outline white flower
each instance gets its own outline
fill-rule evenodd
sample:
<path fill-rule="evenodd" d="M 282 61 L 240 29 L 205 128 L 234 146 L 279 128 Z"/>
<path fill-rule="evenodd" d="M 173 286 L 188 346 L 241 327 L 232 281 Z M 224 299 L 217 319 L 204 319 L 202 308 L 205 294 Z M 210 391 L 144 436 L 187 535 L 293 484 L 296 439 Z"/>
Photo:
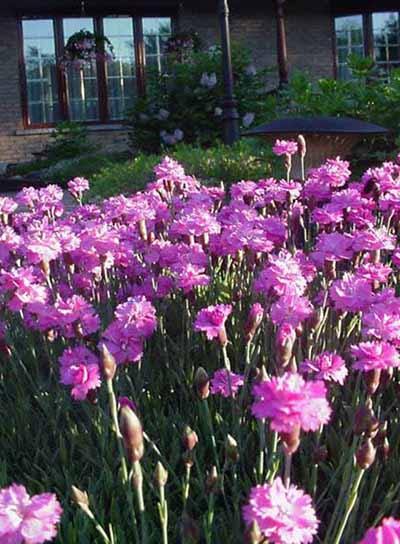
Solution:
<path fill-rule="evenodd" d="M 164 130 L 160 132 L 160 136 L 163 142 L 167 145 L 174 145 L 176 142 L 174 135 L 168 133 Z"/>
<path fill-rule="evenodd" d="M 244 127 L 246 128 L 250 126 L 253 122 L 255 117 L 255 114 L 251 112 L 247 112 L 243 117 L 242 122 Z"/>
<path fill-rule="evenodd" d="M 257 70 L 256 68 L 252 63 L 245 68 L 245 74 L 249 76 L 255 76 L 257 74 Z"/>
<path fill-rule="evenodd" d="M 183 140 L 184 136 L 184 134 L 182 130 L 178 128 L 174 131 L 173 135 L 176 141 L 180 141 Z"/>
<path fill-rule="evenodd" d="M 223 112 L 222 108 L 218 107 L 216 107 L 214 111 L 214 115 L 218 117 L 219 116 L 221 116 Z"/>
<path fill-rule="evenodd" d="M 214 87 L 217 83 L 217 78 L 216 73 L 213 73 L 209 74 L 204 72 L 202 75 L 200 82 L 200 86 L 201 84 L 202 86 L 210 89 Z"/>

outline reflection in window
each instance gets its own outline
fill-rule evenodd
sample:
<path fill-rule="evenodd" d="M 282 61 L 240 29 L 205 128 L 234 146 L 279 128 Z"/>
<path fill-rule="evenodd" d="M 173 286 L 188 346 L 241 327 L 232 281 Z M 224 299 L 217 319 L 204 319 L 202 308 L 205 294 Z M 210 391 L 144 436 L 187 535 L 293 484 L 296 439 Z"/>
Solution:
<path fill-rule="evenodd" d="M 374 44 L 374 57 L 378 70 L 379 77 L 388 77 L 391 69 L 400 67 L 400 37 L 399 12 L 386 12 L 384 13 L 374 13 L 372 16 L 372 21 Z"/>
<path fill-rule="evenodd" d="M 350 54 L 356 54 L 360 56 L 364 56 L 363 20 L 361 15 L 352 15 L 354 16 L 336 17 L 335 20 L 336 49 L 336 58 L 338 74 L 338 79 L 350 79 L 352 76 L 347 64 L 347 59 Z"/>
<path fill-rule="evenodd" d="M 87 64 L 82 68 L 77 68 L 73 66 L 69 66 L 66 71 L 68 102 L 70 120 L 75 121 L 94 121 L 99 119 L 98 91 L 96 62 L 94 60 L 91 64 Z M 94 27 L 92 18 L 71 18 L 63 20 L 64 38 L 65 44 L 71 35 L 81 30 L 87 30 L 93 33 Z"/>
<path fill-rule="evenodd" d="M 41 124 L 54 123 L 60 119 L 60 112 L 58 102 L 57 77 L 53 20 L 23 20 L 24 53 L 26 76 L 28 105 L 28 119 L 30 124 Z"/>
<path fill-rule="evenodd" d="M 165 61 L 164 48 L 167 41 L 171 34 L 171 18 L 144 17 L 143 20 L 143 31 L 146 66 L 155 67 L 161 74 L 165 69 Z"/>
<path fill-rule="evenodd" d="M 115 58 L 113 61 L 106 63 L 106 71 L 109 119 L 114 120 L 123 119 L 126 115 L 127 110 L 132 107 L 136 90 L 135 71 L 135 50 L 134 45 L 133 22 L 132 18 L 128 17 L 109 17 L 104 19 L 104 33 L 110 40 L 113 46 Z"/>

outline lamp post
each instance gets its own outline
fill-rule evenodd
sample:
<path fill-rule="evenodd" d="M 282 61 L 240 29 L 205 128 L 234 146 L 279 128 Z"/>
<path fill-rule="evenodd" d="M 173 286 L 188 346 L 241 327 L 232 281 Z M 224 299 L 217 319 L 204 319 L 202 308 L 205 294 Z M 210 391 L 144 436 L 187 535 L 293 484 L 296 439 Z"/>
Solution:
<path fill-rule="evenodd" d="M 240 138 L 239 121 L 239 115 L 237 109 L 237 102 L 234 96 L 234 87 L 232 63 L 229 24 L 229 9 L 227 0 L 218 0 L 218 4 L 221 38 L 224 91 L 224 97 L 222 105 L 223 113 L 223 139 L 225 144 L 231 145 Z"/>
<path fill-rule="evenodd" d="M 289 76 L 287 47 L 286 34 L 285 22 L 284 7 L 285 0 L 275 0 L 276 21 L 277 27 L 277 53 L 278 59 L 279 81 L 279 86 L 283 87 L 288 84 Z"/>

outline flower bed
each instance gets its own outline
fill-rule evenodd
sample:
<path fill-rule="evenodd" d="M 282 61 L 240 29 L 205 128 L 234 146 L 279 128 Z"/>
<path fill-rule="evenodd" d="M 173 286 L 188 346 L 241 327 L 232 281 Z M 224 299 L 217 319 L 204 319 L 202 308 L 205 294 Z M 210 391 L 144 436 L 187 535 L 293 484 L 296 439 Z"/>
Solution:
<path fill-rule="evenodd" d="M 67 215 L 62 208 L 62 190 L 53 184 L 40 190 L 24 189 L 14 199 L 0 197 L 0 307 L 1 404 L 0 542 L 43 543 L 57 537 L 59 542 L 151 542 L 261 543 L 287 544 L 394 543 L 399 540 L 397 456 L 400 443 L 398 393 L 400 329 L 398 224 L 400 205 L 400 163 L 388 162 L 365 173 L 361 180 L 350 181 L 349 163 L 336 158 L 309 172 L 307 180 L 290 180 L 291 155 L 298 153 L 304 161 L 305 143 L 301 137 L 298 142 L 277 142 L 275 149 L 287 166 L 287 180 L 240 181 L 226 192 L 223 186 L 204 187 L 173 160 L 166 157 L 154 170 L 154 179 L 142 193 L 109 198 L 101 206 L 83 204 L 88 181 L 78 177 L 67 184 L 78 205 Z"/>

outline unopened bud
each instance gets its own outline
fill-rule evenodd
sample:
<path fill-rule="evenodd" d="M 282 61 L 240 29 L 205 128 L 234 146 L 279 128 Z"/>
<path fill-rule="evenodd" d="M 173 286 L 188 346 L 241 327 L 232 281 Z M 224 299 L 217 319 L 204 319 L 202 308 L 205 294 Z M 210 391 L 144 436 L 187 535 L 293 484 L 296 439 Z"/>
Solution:
<path fill-rule="evenodd" d="M 263 536 L 256 520 L 253 520 L 248 526 L 245 531 L 244 536 L 244 543 L 247 544 L 259 544 L 262 542 Z"/>
<path fill-rule="evenodd" d="M 356 454 L 356 458 L 358 466 L 363 469 L 367 469 L 374 463 L 376 456 L 376 449 L 373 443 L 371 438 L 367 438 L 363 445 L 357 450 Z"/>
<path fill-rule="evenodd" d="M 163 487 L 166 485 L 168 478 L 168 473 L 160 461 L 159 461 L 156 466 L 154 474 L 154 480 L 158 488 Z"/>
<path fill-rule="evenodd" d="M 192 451 L 194 449 L 198 442 L 198 438 L 197 433 L 188 426 L 186 426 L 184 430 L 183 439 L 182 438 L 184 448 L 188 451 Z"/>
<path fill-rule="evenodd" d="M 367 390 L 370 395 L 374 394 L 378 388 L 380 384 L 381 370 L 379 369 L 375 369 L 364 373 L 364 380 L 367 387 Z"/>
<path fill-rule="evenodd" d="M 47 260 L 43 260 L 40 262 L 40 266 L 46 278 L 49 278 L 50 276 L 50 265 L 48 261 Z"/>
<path fill-rule="evenodd" d="M 246 342 L 250 342 L 253 338 L 255 334 L 263 319 L 264 311 L 260 303 L 255 303 L 251 307 L 247 321 L 244 328 Z"/>
<path fill-rule="evenodd" d="M 218 338 L 219 342 L 221 346 L 221 347 L 225 347 L 228 343 L 228 339 L 225 326 L 224 325 L 219 329 Z"/>
<path fill-rule="evenodd" d="M 289 364 L 292 354 L 294 343 L 296 339 L 296 335 L 294 330 L 291 326 L 287 325 L 282 325 L 279 329 L 276 336 L 276 342 L 277 360 L 278 366 L 282 368 L 287 366 Z"/>
<path fill-rule="evenodd" d="M 379 457 L 383 462 L 387 461 L 390 454 L 390 445 L 387 436 L 387 422 L 384 422 L 381 426 L 374 439 L 373 440 L 374 444 L 377 448 L 377 452 Z"/>
<path fill-rule="evenodd" d="M 72 499 L 82 510 L 87 511 L 89 510 L 89 499 L 86 491 L 82 491 L 78 488 L 72 485 L 71 489 Z"/>
<path fill-rule="evenodd" d="M 148 237 L 147 229 L 146 225 L 146 221 L 144 219 L 140 219 L 138 223 L 139 231 L 140 236 L 143 241 L 147 241 Z"/>
<path fill-rule="evenodd" d="M 367 401 L 366 405 L 358 407 L 355 413 L 354 420 L 354 425 L 353 430 L 355 434 L 360 435 L 364 433 L 371 435 L 378 430 L 379 424 L 379 420 L 375 416 L 370 401 Z"/>
<path fill-rule="evenodd" d="M 218 482 L 219 482 L 217 469 L 214 465 L 211 470 L 207 475 L 206 482 L 206 489 L 209 494 L 213 493 L 215 494 L 218 490 Z"/>
<path fill-rule="evenodd" d="M 294 454 L 297 450 L 300 444 L 300 426 L 296 425 L 291 432 L 287 433 L 280 432 L 280 436 L 282 441 L 283 448 L 286 454 Z"/>
<path fill-rule="evenodd" d="M 144 454 L 144 446 L 143 431 L 141 423 L 136 414 L 129 406 L 125 405 L 120 409 L 120 427 L 123 438 L 128 460 L 132 463 L 140 461 Z"/>
<path fill-rule="evenodd" d="M 203 367 L 199 367 L 196 372 L 194 378 L 194 388 L 197 395 L 200 400 L 204 400 L 207 399 L 210 393 L 210 380 L 207 372 Z"/>
<path fill-rule="evenodd" d="M 101 357 L 103 372 L 104 378 L 105 376 L 106 381 L 112 381 L 115 375 L 117 367 L 116 360 L 107 347 L 103 342 L 100 349 L 101 353 Z"/>
<path fill-rule="evenodd" d="M 307 150 L 306 145 L 306 141 L 303 135 L 299 135 L 297 139 L 298 144 L 298 148 L 300 156 L 303 158 L 305 157 Z"/>
<path fill-rule="evenodd" d="M 226 459 L 235 464 L 239 461 L 239 453 L 237 441 L 229 434 L 228 435 L 225 443 L 225 447 Z"/>

